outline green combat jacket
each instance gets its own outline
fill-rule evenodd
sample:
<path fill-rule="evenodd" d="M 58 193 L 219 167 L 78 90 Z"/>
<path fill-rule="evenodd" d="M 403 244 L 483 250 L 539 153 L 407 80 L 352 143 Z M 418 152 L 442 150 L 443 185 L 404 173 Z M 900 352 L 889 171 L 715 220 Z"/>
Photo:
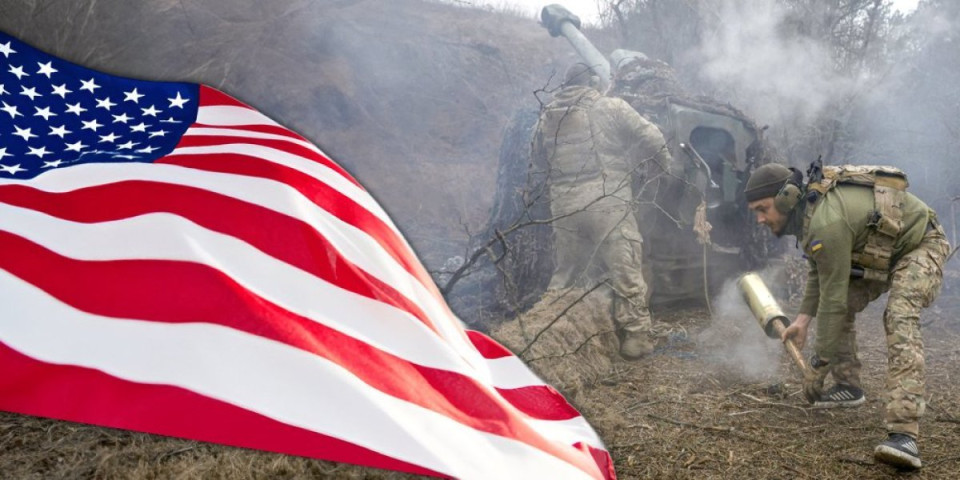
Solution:
<path fill-rule="evenodd" d="M 837 352 L 840 333 L 848 313 L 848 290 L 851 281 L 859 282 L 872 280 L 857 279 L 851 280 L 852 252 L 863 252 L 869 230 L 868 223 L 875 209 L 875 197 L 872 187 L 852 185 L 838 185 L 827 192 L 818 204 L 805 206 L 815 209 L 806 229 L 802 234 L 800 244 L 809 262 L 809 271 L 800 313 L 817 317 L 816 354 L 829 363 Z M 903 204 L 902 229 L 894 244 L 891 266 L 895 264 L 904 254 L 913 250 L 920 244 L 932 215 L 930 208 L 914 195 L 905 191 Z M 802 218 L 805 213 L 800 208 L 793 215 Z"/>

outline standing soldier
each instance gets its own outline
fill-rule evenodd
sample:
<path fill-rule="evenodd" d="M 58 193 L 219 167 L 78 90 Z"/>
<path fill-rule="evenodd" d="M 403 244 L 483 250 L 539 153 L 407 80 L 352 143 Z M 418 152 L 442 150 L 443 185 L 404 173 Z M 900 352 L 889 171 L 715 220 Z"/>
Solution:
<path fill-rule="evenodd" d="M 604 96 L 596 89 L 600 79 L 588 65 L 577 64 L 568 69 L 563 87 L 541 113 L 533 153 L 546 165 L 555 243 L 555 270 L 548 289 L 557 290 L 576 286 L 587 287 L 601 281 L 607 281 L 612 290 L 613 317 L 620 342 L 620 355 L 627 359 L 638 359 L 653 352 L 652 321 L 648 306 L 648 290 L 641 273 L 642 241 L 635 218 L 640 190 L 652 191 L 671 161 L 664 138 L 658 128 L 644 118 L 622 99 Z"/>
<path fill-rule="evenodd" d="M 804 380 L 804 395 L 812 404 L 822 407 L 859 406 L 865 399 L 860 380 L 860 363 L 857 357 L 854 316 L 884 292 L 890 291 L 883 318 L 887 341 L 888 357 L 884 418 L 889 437 L 875 448 L 876 460 L 902 468 L 917 469 L 921 464 L 917 440 L 919 436 L 918 422 L 924 410 L 924 357 L 919 322 L 920 310 L 930 305 L 940 292 L 942 267 L 950 248 L 934 211 L 917 197 L 905 191 L 907 183 L 902 171 L 889 167 L 855 166 L 812 168 L 808 185 L 803 186 L 801 172 L 774 163 L 759 167 L 747 182 L 745 193 L 751 212 L 776 235 L 796 235 L 810 266 L 801 308 L 794 323 L 783 332 L 783 340 L 793 339 L 802 349 L 812 317 L 817 317 L 815 352 Z M 824 379 L 829 372 L 836 384 L 824 392 Z"/>

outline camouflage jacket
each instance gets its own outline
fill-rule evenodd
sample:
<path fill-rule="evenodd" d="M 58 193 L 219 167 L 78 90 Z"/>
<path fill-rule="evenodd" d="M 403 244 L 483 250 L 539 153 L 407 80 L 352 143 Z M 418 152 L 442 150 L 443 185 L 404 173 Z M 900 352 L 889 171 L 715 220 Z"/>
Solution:
<path fill-rule="evenodd" d="M 875 208 L 873 188 L 853 185 L 839 185 L 828 191 L 814 207 L 807 204 L 804 208 L 815 208 L 806 231 L 799 234 L 800 246 L 809 261 L 808 277 L 800 312 L 818 317 L 816 350 L 819 357 L 829 361 L 836 351 L 836 339 L 848 312 L 847 299 L 850 281 L 869 281 L 860 279 L 851 280 L 852 253 L 863 251 L 869 229 L 868 224 Z M 905 192 L 903 206 L 903 227 L 894 244 L 891 266 L 895 264 L 902 256 L 919 245 L 932 215 L 930 208 L 913 194 Z M 799 207 L 792 215 L 793 220 L 806 214 Z M 798 222 L 793 221 L 792 226 L 796 234 Z"/>

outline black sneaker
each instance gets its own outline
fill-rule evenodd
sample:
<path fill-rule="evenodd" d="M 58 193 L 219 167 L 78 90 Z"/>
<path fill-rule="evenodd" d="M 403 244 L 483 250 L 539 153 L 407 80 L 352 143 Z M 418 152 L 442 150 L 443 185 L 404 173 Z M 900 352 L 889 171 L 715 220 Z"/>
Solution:
<path fill-rule="evenodd" d="M 875 448 L 874 456 L 877 461 L 902 469 L 917 469 L 921 468 L 921 461 L 918 447 L 915 440 L 906 434 L 892 433 L 887 439 Z"/>
<path fill-rule="evenodd" d="M 821 395 L 820 399 L 814 402 L 814 407 L 824 408 L 847 407 L 854 407 L 865 403 L 865 396 L 863 390 L 853 386 L 841 384 L 836 384 Z"/>

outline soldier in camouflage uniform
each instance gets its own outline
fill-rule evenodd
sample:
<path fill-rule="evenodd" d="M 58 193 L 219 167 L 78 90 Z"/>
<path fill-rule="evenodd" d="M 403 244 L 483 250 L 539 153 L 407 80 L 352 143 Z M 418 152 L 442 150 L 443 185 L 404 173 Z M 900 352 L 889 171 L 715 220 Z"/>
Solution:
<path fill-rule="evenodd" d="M 641 116 L 622 99 L 603 96 L 596 88 L 598 77 L 587 65 L 577 64 L 568 69 L 563 87 L 543 110 L 538 125 L 533 154 L 543 160 L 548 169 L 547 178 L 555 239 L 555 272 L 550 281 L 550 291 L 574 287 L 588 288 L 600 281 L 607 281 L 612 291 L 613 315 L 620 341 L 620 355 L 628 359 L 640 358 L 653 352 L 652 321 L 648 306 L 648 290 L 642 274 L 642 240 L 636 220 L 638 193 L 633 187 L 655 184 L 671 162 L 665 140 L 658 128 Z"/>
<path fill-rule="evenodd" d="M 919 468 L 921 464 L 916 441 L 919 435 L 918 421 L 924 410 L 924 357 L 919 322 L 920 310 L 930 305 L 939 293 L 942 279 L 942 267 L 950 248 L 934 211 L 910 192 L 902 192 L 902 226 L 891 247 L 889 272 L 876 279 L 860 278 L 864 269 L 853 261 L 865 252 L 868 234 L 877 222 L 877 209 L 874 188 L 839 183 L 820 195 L 809 195 L 809 185 L 804 189 L 800 172 L 777 164 L 768 164 L 758 169 L 748 181 L 745 193 L 749 208 L 756 214 L 758 222 L 767 225 L 777 236 L 795 235 L 809 262 L 809 274 L 801 307 L 795 321 L 783 334 L 783 340 L 793 339 L 799 348 L 803 347 L 811 318 L 817 317 L 815 354 L 804 380 L 804 394 L 809 401 L 820 407 L 855 406 L 863 403 L 865 399 L 860 380 L 860 363 L 857 357 L 854 320 L 856 314 L 886 291 L 889 295 L 883 318 L 888 350 L 888 370 L 886 383 L 884 419 L 889 435 L 875 450 L 876 460 L 904 468 Z M 829 372 L 837 383 L 831 389 L 823 391 L 824 378 Z"/>

